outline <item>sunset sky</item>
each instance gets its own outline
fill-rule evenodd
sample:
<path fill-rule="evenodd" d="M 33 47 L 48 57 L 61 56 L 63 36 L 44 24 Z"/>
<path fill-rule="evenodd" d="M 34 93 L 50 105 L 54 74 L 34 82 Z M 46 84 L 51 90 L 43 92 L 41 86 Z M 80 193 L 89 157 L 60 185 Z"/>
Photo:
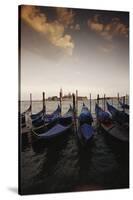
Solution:
<path fill-rule="evenodd" d="M 31 6 L 20 6 L 20 12 L 20 60 L 21 68 L 20 72 L 21 80 L 21 98 L 24 100 L 29 99 L 29 92 L 33 93 L 33 99 L 40 99 L 42 96 L 42 91 L 46 91 L 46 97 L 54 95 L 58 95 L 60 88 L 63 88 L 64 93 L 73 92 L 78 89 L 80 95 L 88 96 L 91 91 L 93 98 L 98 93 L 102 95 L 105 93 L 109 96 L 116 96 L 117 92 L 119 92 L 121 96 L 129 93 L 129 18 L 129 13 L 127 12 L 106 11 L 79 9 Z"/>

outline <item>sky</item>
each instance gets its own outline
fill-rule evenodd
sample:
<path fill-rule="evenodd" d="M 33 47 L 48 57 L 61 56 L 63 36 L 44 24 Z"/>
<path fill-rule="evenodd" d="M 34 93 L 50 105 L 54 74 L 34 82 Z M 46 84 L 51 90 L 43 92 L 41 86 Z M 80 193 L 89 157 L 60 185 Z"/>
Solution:
<path fill-rule="evenodd" d="M 102 97 L 104 93 L 108 96 L 116 96 L 118 92 L 122 95 L 129 94 L 129 12 L 123 12 L 81 9 L 33 6 L 24 5 L 20 7 L 19 22 L 20 32 L 20 44 L 19 48 L 20 56 L 20 79 L 21 99 L 25 100 L 29 99 L 29 93 L 32 93 L 34 99 L 42 99 L 42 91 L 45 91 L 46 97 L 58 95 L 61 87 L 64 94 L 72 93 L 77 89 L 80 96 L 89 96 L 90 92 L 94 98 L 99 93 Z"/>

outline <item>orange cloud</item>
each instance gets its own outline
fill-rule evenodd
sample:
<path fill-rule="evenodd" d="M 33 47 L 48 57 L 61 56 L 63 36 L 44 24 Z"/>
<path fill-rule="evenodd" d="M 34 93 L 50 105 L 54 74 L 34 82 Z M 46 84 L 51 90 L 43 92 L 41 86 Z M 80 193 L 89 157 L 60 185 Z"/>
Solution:
<path fill-rule="evenodd" d="M 94 17 L 88 20 L 88 26 L 91 30 L 96 32 L 101 35 L 104 39 L 111 40 L 112 38 L 117 36 L 128 37 L 128 27 L 124 24 L 121 22 L 119 18 L 113 18 L 110 23 L 106 24 L 105 24 L 100 21 L 100 17 L 99 15 L 95 15 Z"/>
<path fill-rule="evenodd" d="M 88 20 L 88 25 L 90 29 L 96 32 L 101 32 L 102 31 L 104 27 L 102 23 L 99 23 L 99 19 L 98 21 L 99 15 L 95 15 L 94 17 Z"/>
<path fill-rule="evenodd" d="M 67 8 L 58 8 L 56 9 L 58 21 L 66 27 L 67 27 L 72 24 L 73 24 L 74 20 L 74 12 L 73 14 L 72 10 L 68 10 Z"/>
<path fill-rule="evenodd" d="M 63 49 L 69 54 L 71 55 L 74 47 L 74 44 L 70 35 L 66 35 L 65 33 L 65 29 L 64 25 L 57 20 L 56 20 L 52 22 L 48 22 L 47 17 L 45 14 L 41 13 L 39 9 L 37 7 L 33 6 L 22 6 L 21 14 L 21 18 L 33 28 L 34 30 L 43 34 L 47 40 L 49 40 L 53 45 Z"/>

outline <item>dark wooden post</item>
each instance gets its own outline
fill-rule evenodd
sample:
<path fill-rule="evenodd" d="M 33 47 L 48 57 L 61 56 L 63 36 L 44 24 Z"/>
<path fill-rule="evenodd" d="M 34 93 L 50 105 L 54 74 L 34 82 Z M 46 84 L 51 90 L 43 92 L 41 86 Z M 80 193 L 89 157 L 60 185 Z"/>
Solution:
<path fill-rule="evenodd" d="M 45 96 L 45 92 L 43 92 L 42 96 L 43 94 L 43 100 L 42 98 L 43 104 L 43 114 L 44 126 L 45 124 L 45 120 L 46 108 Z"/>
<path fill-rule="evenodd" d="M 97 103 L 99 106 L 99 93 L 97 96 Z"/>
<path fill-rule="evenodd" d="M 125 104 L 125 96 L 123 96 L 123 105 Z M 125 108 L 123 107 L 123 111 L 125 112 Z"/>
<path fill-rule="evenodd" d="M 127 93 L 125 99 L 125 104 L 129 104 L 129 97 Z"/>
<path fill-rule="evenodd" d="M 74 93 L 72 94 L 73 100 L 73 110 L 75 111 L 76 104 L 75 103 L 75 94 Z"/>
<path fill-rule="evenodd" d="M 76 133 L 77 131 L 77 125 L 76 112 L 76 105 L 75 98 L 75 94 L 74 93 L 72 94 L 73 100 L 73 105 L 74 119 L 74 129 Z"/>
<path fill-rule="evenodd" d="M 104 102 L 103 108 L 105 112 L 106 102 L 106 95 L 104 93 L 104 101 L 103 104 Z"/>
<path fill-rule="evenodd" d="M 62 89 L 60 89 L 59 97 L 60 99 L 60 103 L 61 113 L 62 115 Z"/>
<path fill-rule="evenodd" d="M 125 104 L 128 104 L 127 97 L 127 93 L 125 96 Z"/>
<path fill-rule="evenodd" d="M 76 90 L 76 116 L 78 113 L 78 90 Z"/>
<path fill-rule="evenodd" d="M 46 113 L 46 105 L 45 96 L 45 92 L 43 92 L 43 115 L 47 114 Z"/>
<path fill-rule="evenodd" d="M 91 111 L 91 92 L 89 96 L 89 102 L 90 100 L 89 104 L 90 102 L 90 113 Z"/>
<path fill-rule="evenodd" d="M 123 104 L 125 104 L 125 96 L 123 96 Z"/>
<path fill-rule="evenodd" d="M 119 101 L 120 97 L 119 99 L 119 93 L 117 93 L 117 99 L 118 103 L 117 106 L 119 109 Z"/>
<path fill-rule="evenodd" d="M 112 96 L 111 100 L 112 106 L 113 104 L 113 98 Z"/>
<path fill-rule="evenodd" d="M 30 101 L 31 111 L 31 115 L 32 113 L 32 93 L 30 93 Z"/>

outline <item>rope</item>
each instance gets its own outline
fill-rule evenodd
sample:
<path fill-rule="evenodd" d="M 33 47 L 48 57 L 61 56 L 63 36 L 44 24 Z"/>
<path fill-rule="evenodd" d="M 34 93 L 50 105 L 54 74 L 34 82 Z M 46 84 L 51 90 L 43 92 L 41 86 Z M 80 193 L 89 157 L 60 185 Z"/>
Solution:
<path fill-rule="evenodd" d="M 34 133 L 34 135 L 38 136 L 36 137 L 41 137 L 32 129 L 31 128 L 32 133 Z"/>

